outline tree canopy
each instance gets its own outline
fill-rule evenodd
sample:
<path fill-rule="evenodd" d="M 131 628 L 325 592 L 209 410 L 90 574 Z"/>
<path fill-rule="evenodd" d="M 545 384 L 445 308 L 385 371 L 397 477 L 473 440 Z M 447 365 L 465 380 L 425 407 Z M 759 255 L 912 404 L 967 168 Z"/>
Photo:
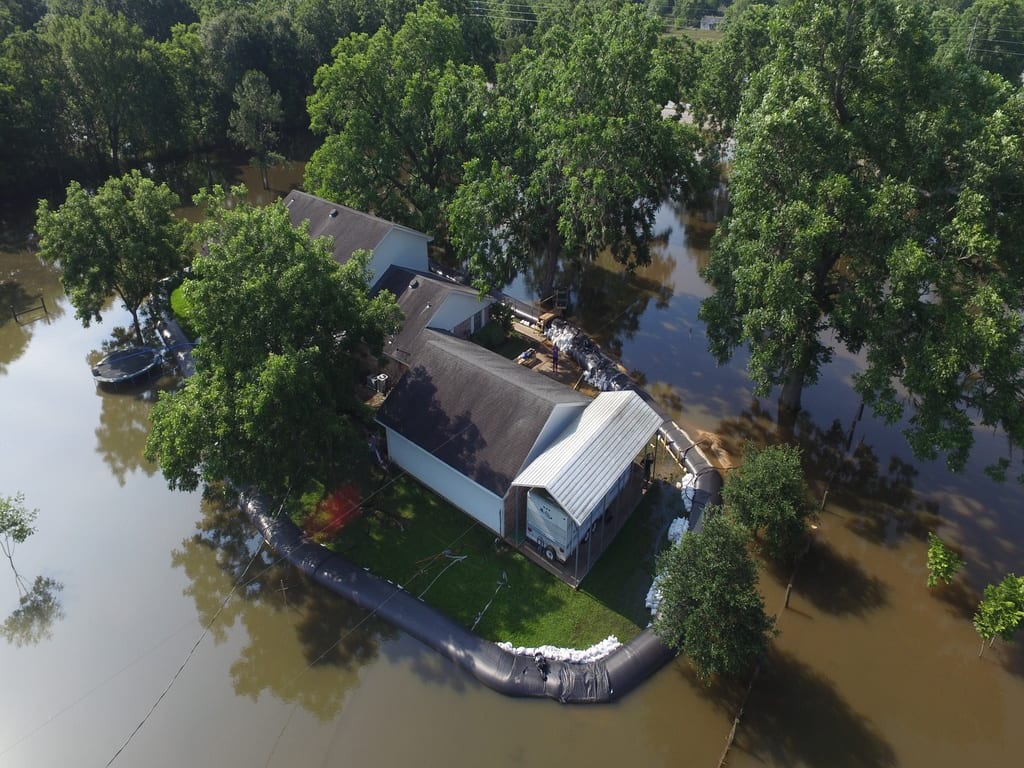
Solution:
<path fill-rule="evenodd" d="M 782 405 L 799 410 L 802 387 L 814 383 L 838 344 L 866 358 L 866 368 L 854 378 L 857 391 L 885 420 L 896 422 L 909 410 L 906 435 L 918 458 L 945 457 L 951 469 L 963 468 L 972 445 L 975 423 L 1002 429 L 1014 445 L 1024 444 L 1024 315 L 1024 265 L 1015 250 L 1021 224 L 1022 94 L 956 52 L 938 55 L 924 5 L 846 0 L 829 5 L 797 0 L 776 7 L 770 26 L 774 55 L 770 63 L 751 77 L 736 124 L 736 154 L 728 175 L 733 209 L 716 234 L 705 276 L 716 290 L 701 306 L 714 355 L 724 361 L 742 344 L 750 347 L 748 370 L 760 395 L 779 384 Z"/>
<path fill-rule="evenodd" d="M 36 225 L 40 256 L 46 261 L 59 264 L 62 270 L 62 283 L 78 318 L 87 326 L 101 319 L 101 311 L 112 294 L 117 295 L 132 316 L 138 341 L 143 342 L 138 310 L 153 291 L 158 281 L 177 272 L 183 265 L 186 255 L 188 225 L 174 215 L 179 198 L 165 184 L 157 184 L 135 170 L 123 176 L 109 179 L 92 195 L 77 182 L 69 184 L 65 201 L 53 210 L 44 199 L 38 204 Z"/>
<path fill-rule="evenodd" d="M 229 136 L 253 154 L 252 162 L 260 169 L 264 189 L 269 189 L 268 168 L 278 161 L 282 158 L 274 149 L 279 138 L 277 127 L 282 118 L 280 94 L 272 90 L 266 77 L 262 72 L 251 70 L 246 72 L 234 93 L 235 107 L 229 117 Z"/>
<path fill-rule="evenodd" d="M 152 411 L 153 428 L 147 441 L 146 456 L 158 462 L 170 486 L 192 490 L 201 482 L 229 481 L 241 487 L 254 484 L 278 498 L 312 478 L 334 479 L 337 468 L 365 442 L 359 429 L 366 412 L 354 393 L 362 353 L 379 354 L 386 336 L 399 328 L 401 313 L 390 294 L 368 297 L 367 253 L 356 254 L 344 265 L 337 264 L 327 239 L 312 240 L 305 228 L 293 229 L 284 205 L 277 203 L 260 209 L 242 201 L 245 188 L 235 189 L 231 200 L 218 188 L 195 199 L 206 212 L 195 232 L 202 249 L 182 290 L 192 308 L 190 319 L 201 340 L 194 351 L 196 371 L 177 392 L 162 394 Z"/>
<path fill-rule="evenodd" d="M 700 678 L 708 682 L 715 675 L 735 676 L 748 672 L 767 649 L 774 623 L 764 610 L 764 602 L 757 588 L 757 568 L 748 551 L 749 533 L 734 517 L 715 507 L 705 508 L 702 530 L 684 534 L 679 543 L 659 555 L 656 578 L 663 598 L 653 624 L 656 633 L 669 646 L 685 654 L 692 662 Z"/>
<path fill-rule="evenodd" d="M 436 2 L 426 2 L 410 12 L 397 32 L 382 28 L 372 35 L 356 32 L 337 42 L 333 62 L 318 69 L 309 106 L 312 130 L 324 136 L 323 144 L 314 152 L 307 167 L 306 182 L 314 193 L 425 231 L 445 233 L 444 207 L 462 176 L 462 163 L 469 158 L 469 140 L 474 131 L 473 97 L 487 89 L 483 69 L 471 64 L 459 19 L 444 12 Z"/>
<path fill-rule="evenodd" d="M 655 210 L 666 199 L 679 199 L 699 186 L 703 177 L 697 157 L 700 142 L 696 129 L 677 120 L 662 119 L 661 111 L 669 100 L 678 100 L 685 49 L 675 38 L 664 37 L 661 21 L 636 4 L 577 5 L 568 24 L 551 24 L 541 36 L 536 48 L 525 48 L 499 68 L 477 157 L 466 165 L 465 178 L 449 208 L 453 242 L 481 288 L 500 287 L 537 257 L 544 263 L 542 291 L 549 287 L 559 262 L 592 258 L 609 248 L 619 262 L 632 266 L 647 263 Z"/>
<path fill-rule="evenodd" d="M 986 640 L 990 643 L 997 637 L 1007 642 L 1012 641 L 1018 629 L 1024 621 L 1024 577 L 1018 577 L 1011 573 L 1000 582 L 986 587 L 972 622 L 982 640 L 980 655 L 984 650 Z"/>
<path fill-rule="evenodd" d="M 767 555 L 775 559 L 783 559 L 794 556 L 803 542 L 811 509 L 808 502 L 799 449 L 785 444 L 759 448 L 749 444 L 744 450 L 742 463 L 726 474 L 721 494 L 726 506 L 753 532 Z"/>

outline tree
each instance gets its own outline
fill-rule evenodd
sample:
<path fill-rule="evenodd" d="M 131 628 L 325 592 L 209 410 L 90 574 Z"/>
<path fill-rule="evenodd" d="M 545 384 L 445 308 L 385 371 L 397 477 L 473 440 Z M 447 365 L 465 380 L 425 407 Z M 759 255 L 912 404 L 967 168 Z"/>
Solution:
<path fill-rule="evenodd" d="M 662 553 L 658 559 L 657 569 L 662 601 L 653 623 L 654 630 L 666 644 L 689 657 L 701 679 L 707 682 L 715 675 L 737 676 L 749 670 L 766 651 L 773 629 L 773 620 L 765 614 L 763 599 L 757 589 L 757 569 L 747 549 L 749 534 L 735 518 L 717 508 L 710 507 L 705 510 L 703 529 L 685 534 L 677 545 Z"/>
<path fill-rule="evenodd" d="M 0 43 L 0 187 L 9 190 L 8 195 L 23 195 L 26 190 L 41 189 L 53 181 L 52 170 L 59 170 L 71 153 L 68 147 L 60 60 L 57 49 L 43 36 L 33 31 L 13 33 Z M 61 176 L 58 186 L 63 187 L 66 183 Z"/>
<path fill-rule="evenodd" d="M 799 449 L 790 445 L 780 445 L 758 448 L 748 444 L 744 451 L 742 463 L 726 475 L 722 492 L 726 507 L 759 538 L 763 550 L 771 558 L 782 559 L 794 556 L 805 539 L 808 519 L 811 509 L 807 502 L 807 491 L 801 466 L 801 455 Z"/>
<path fill-rule="evenodd" d="M 24 494 L 19 492 L 11 496 L 0 496 L 0 549 L 7 558 L 13 570 L 20 594 L 23 589 L 22 579 L 14 565 L 13 552 L 16 545 L 22 543 L 35 532 L 34 524 L 39 510 L 29 509 L 24 505 Z"/>
<path fill-rule="evenodd" d="M 209 57 L 204 47 L 198 24 L 187 25 L 177 24 L 172 28 L 170 38 L 160 44 L 161 54 L 171 73 L 171 81 L 173 85 L 173 98 L 176 105 L 177 143 L 187 152 L 196 153 L 208 150 L 220 141 L 224 131 L 223 116 L 217 113 L 218 95 L 217 87 L 210 69 Z"/>
<path fill-rule="evenodd" d="M 986 640 L 990 646 L 997 636 L 1007 642 L 1011 641 L 1024 619 L 1024 578 L 1009 574 L 1000 583 L 988 585 L 985 589 L 983 596 L 973 619 L 973 623 L 982 640 L 979 656 L 984 652 Z"/>
<path fill-rule="evenodd" d="M 740 111 L 742 95 L 749 82 L 771 59 L 773 51 L 769 23 L 772 8 L 759 3 L 743 8 L 731 7 L 726 14 L 727 23 L 720 40 L 705 47 L 700 58 L 700 73 L 696 81 L 691 106 L 698 123 L 713 128 L 720 142 L 724 144 L 733 134 L 734 125 Z"/>
<path fill-rule="evenodd" d="M 331 64 L 318 69 L 309 103 L 312 131 L 324 136 L 323 144 L 313 153 L 306 170 L 306 184 L 318 195 L 439 235 L 443 240 L 446 227 L 444 210 L 462 176 L 462 163 L 470 157 L 469 147 L 480 112 L 474 106 L 487 89 L 483 70 L 470 64 L 459 19 L 444 12 L 435 2 L 426 2 L 408 14 L 396 33 L 383 28 L 371 36 L 359 32 L 339 41 Z"/>
<path fill-rule="evenodd" d="M 229 116 L 229 136 L 253 154 L 252 162 L 260 169 L 264 189 L 269 189 L 268 168 L 284 159 L 273 149 L 279 138 L 276 128 L 282 117 L 280 94 L 272 90 L 266 77 L 262 72 L 251 70 L 246 72 L 234 93 L 235 108 Z"/>
<path fill-rule="evenodd" d="M 178 271 L 184 263 L 188 224 L 174 216 L 174 210 L 179 204 L 178 197 L 164 184 L 156 184 L 135 171 L 121 177 L 109 179 L 92 195 L 76 181 L 68 185 L 66 201 L 53 211 L 44 199 L 38 204 L 36 225 L 40 256 L 48 262 L 59 263 L 62 269 L 62 283 L 79 318 L 87 328 L 93 320 L 100 321 L 102 308 L 111 294 L 116 294 L 131 314 L 139 344 L 144 343 L 138 311 L 159 280 Z"/>
<path fill-rule="evenodd" d="M 79 146 L 92 156 L 98 168 L 105 168 L 109 163 L 115 173 L 119 173 L 122 154 L 127 150 L 136 155 L 155 146 L 154 135 L 173 127 L 173 121 L 164 112 L 171 87 L 156 42 L 147 39 L 141 29 L 133 24 L 121 13 L 113 14 L 97 6 L 90 6 L 80 17 L 64 16 L 46 16 L 43 34 L 59 51 L 62 65 L 62 95 L 66 105 L 67 143 Z"/>
<path fill-rule="evenodd" d="M 964 562 L 962 557 L 933 532 L 928 532 L 928 538 L 927 563 L 928 573 L 927 585 L 930 589 L 940 583 L 950 584 L 957 571 L 963 566 Z"/>
<path fill-rule="evenodd" d="M 717 231 L 705 276 L 716 290 L 700 307 L 715 357 L 724 362 L 742 345 L 750 348 L 748 371 L 759 395 L 779 385 L 781 411 L 799 411 L 803 387 L 814 384 L 838 344 L 866 359 L 866 368 L 855 377 L 855 388 L 876 413 L 893 424 L 910 410 L 906 436 L 918 458 L 944 456 L 952 470 L 963 468 L 971 447 L 975 422 L 1004 430 L 1012 446 L 1024 443 L 1024 412 L 1018 401 L 1024 386 L 1023 264 L 1013 248 L 1021 223 L 1020 179 L 1012 174 L 1023 166 L 1019 95 L 969 61 L 938 55 L 921 5 L 849 0 L 827 5 L 798 0 L 777 7 L 772 20 L 774 59 L 751 79 L 736 126 L 736 152 L 729 179 L 733 210 Z"/>
<path fill-rule="evenodd" d="M 359 355 L 380 353 L 385 337 L 400 326 L 400 311 L 389 293 L 368 297 L 368 255 L 359 253 L 343 266 L 334 261 L 329 241 L 311 239 L 306 228 L 294 229 L 282 203 L 257 208 L 243 201 L 245 188 L 236 188 L 230 201 L 219 187 L 197 196 L 196 203 L 205 209 L 205 220 L 196 227 L 196 239 L 203 246 L 182 289 L 192 308 L 190 320 L 201 340 L 193 351 L 197 370 L 176 393 L 162 393 L 151 414 L 153 427 L 146 444 L 146 458 L 157 461 L 170 486 L 190 490 L 202 482 L 230 481 L 240 487 L 255 485 L 279 499 L 311 478 L 332 479 L 350 470 L 350 461 L 366 444 L 358 429 L 367 415 L 354 387 L 360 374 Z"/>
<path fill-rule="evenodd" d="M 499 288 L 536 259 L 543 265 L 540 289 L 547 296 L 560 263 L 588 260 L 607 248 L 624 265 L 647 264 L 655 211 L 666 198 L 679 199 L 702 184 L 697 154 L 700 139 L 694 127 L 660 117 L 663 106 L 677 97 L 684 50 L 674 38 L 664 37 L 661 22 L 638 4 L 606 4 L 592 9 L 588 3 L 576 6 L 569 25 L 553 23 L 542 35 L 537 49 L 524 49 L 498 69 L 492 104 L 488 107 L 479 156 L 465 166 L 465 179 L 448 209 L 456 252 L 469 266 L 480 288 Z"/>
<path fill-rule="evenodd" d="M 961 14 L 958 32 L 959 42 L 966 47 L 968 56 L 989 71 L 999 74 L 1012 84 L 1019 85 L 1024 69 L 1024 0 L 975 0 Z"/>

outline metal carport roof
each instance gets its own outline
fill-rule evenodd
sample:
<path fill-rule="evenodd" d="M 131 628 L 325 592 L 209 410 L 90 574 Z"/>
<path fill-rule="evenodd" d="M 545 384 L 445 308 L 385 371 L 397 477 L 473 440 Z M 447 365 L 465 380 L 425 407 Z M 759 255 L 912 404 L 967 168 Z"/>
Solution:
<path fill-rule="evenodd" d="M 580 525 L 584 524 L 586 516 L 607 493 L 630 463 L 644 447 L 662 423 L 662 418 L 634 391 L 602 392 L 586 408 L 555 443 L 526 467 L 513 481 L 513 485 L 544 488 L 561 507 Z"/>

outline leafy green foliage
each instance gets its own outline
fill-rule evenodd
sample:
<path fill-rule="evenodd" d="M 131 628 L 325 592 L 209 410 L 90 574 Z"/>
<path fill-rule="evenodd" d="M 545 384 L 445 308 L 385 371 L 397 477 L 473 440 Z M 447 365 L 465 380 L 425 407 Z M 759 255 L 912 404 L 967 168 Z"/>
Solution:
<path fill-rule="evenodd" d="M 747 549 L 749 539 L 747 529 L 729 514 L 715 508 L 708 508 L 702 530 L 684 535 L 678 544 L 659 555 L 657 570 L 662 602 L 653 624 L 654 630 L 666 644 L 689 657 L 701 679 L 707 682 L 715 675 L 737 676 L 748 671 L 767 649 L 774 623 L 764 610 L 764 602 L 757 588 L 757 569 Z"/>
<path fill-rule="evenodd" d="M 334 61 L 316 72 L 314 94 L 308 99 L 312 131 L 326 136 L 322 145 L 314 153 L 307 167 L 307 184 L 314 193 L 428 232 L 445 232 L 444 206 L 458 184 L 479 113 L 474 105 L 487 89 L 483 70 L 471 64 L 459 20 L 443 11 L 435 2 L 426 2 L 407 15 L 396 33 L 383 27 L 371 36 L 361 32 L 340 40 L 334 50 Z"/>
<path fill-rule="evenodd" d="M 715 357 L 725 361 L 741 344 L 750 348 L 748 371 L 760 395 L 781 384 L 782 405 L 797 410 L 802 387 L 813 384 L 839 345 L 866 358 L 866 369 L 856 377 L 855 387 L 876 413 L 892 423 L 908 415 L 907 438 L 916 456 L 929 459 L 944 456 L 950 469 L 962 469 L 970 452 L 976 422 L 1003 430 L 1012 446 L 1024 444 L 1024 412 L 1019 401 L 1024 382 L 1024 263 L 1016 256 L 1022 219 L 1021 172 L 1024 167 L 1022 95 L 954 50 L 939 48 L 923 5 L 849 0 L 828 4 L 797 0 L 774 7 L 770 25 L 772 59 L 749 78 L 735 130 L 736 151 L 729 178 L 733 209 L 716 234 L 705 276 L 717 290 L 700 307 Z"/>
<path fill-rule="evenodd" d="M 360 354 L 379 354 L 385 337 L 399 328 L 401 313 L 390 294 L 368 297 L 367 253 L 359 253 L 343 266 L 334 261 L 328 240 L 311 240 L 306 230 L 292 228 L 286 209 L 279 203 L 261 209 L 243 202 L 244 188 L 235 189 L 230 201 L 219 188 L 197 196 L 196 203 L 205 208 L 207 218 L 196 227 L 196 239 L 204 247 L 193 263 L 192 276 L 182 286 L 192 310 L 191 321 L 201 340 L 194 351 L 197 372 L 176 393 L 163 393 L 152 412 L 153 429 L 147 441 L 146 456 L 157 461 L 171 486 L 194 490 L 200 482 L 229 481 L 241 486 L 254 484 L 280 499 L 289 488 L 302 488 L 309 478 L 333 478 L 350 466 L 347 457 L 366 449 L 359 428 L 366 413 L 355 393 Z"/>
<path fill-rule="evenodd" d="M 928 533 L 927 567 L 929 572 L 927 582 L 928 587 L 932 588 L 940 583 L 950 584 L 954 576 L 965 563 L 962 557 L 933 532 Z"/>
<path fill-rule="evenodd" d="M 1009 574 L 1000 583 L 988 585 L 985 589 L 983 596 L 973 619 L 973 624 L 983 641 L 982 650 L 984 650 L 984 641 L 992 642 L 996 636 L 1006 641 L 1011 641 L 1024 619 L 1024 578 Z"/>
<path fill-rule="evenodd" d="M 229 116 L 229 136 L 253 154 L 252 162 L 260 168 L 264 189 L 269 189 L 268 168 L 284 158 L 273 150 L 279 138 L 276 126 L 282 118 L 280 94 L 272 90 L 266 77 L 262 72 L 251 70 L 246 72 L 234 92 L 235 108 Z"/>
<path fill-rule="evenodd" d="M 65 202 L 53 211 L 45 200 L 39 202 L 36 225 L 41 258 L 52 263 L 59 263 L 62 269 L 62 282 L 78 318 L 87 326 L 93 321 L 101 321 L 101 310 L 110 296 L 116 294 L 133 317 L 138 341 L 142 343 L 139 309 L 160 279 L 179 271 L 186 256 L 187 224 L 176 217 L 173 212 L 179 203 L 178 197 L 164 184 L 156 184 L 135 171 L 121 177 L 109 179 L 92 195 L 76 181 L 69 185 Z"/>
<path fill-rule="evenodd" d="M 744 451 L 742 464 L 725 475 L 722 494 L 726 507 L 757 536 L 765 553 L 773 559 L 785 559 L 795 555 L 806 537 L 807 522 L 811 509 L 808 502 L 799 449 L 790 445 L 777 445 L 760 448 L 748 444 Z"/>
<path fill-rule="evenodd" d="M 677 97 L 684 53 L 677 41 L 663 36 L 660 22 L 636 4 L 578 4 L 567 19 L 546 27 L 535 49 L 525 48 L 499 69 L 476 157 L 465 166 L 465 179 L 449 207 L 453 243 L 460 258 L 469 264 L 477 285 L 483 289 L 503 286 L 518 272 L 539 258 L 543 266 L 542 291 L 549 290 L 559 261 L 592 258 L 606 248 L 624 265 L 646 264 L 655 211 L 666 198 L 678 199 L 702 184 L 700 166 L 695 157 L 700 141 L 694 127 L 660 117 L 664 104 Z"/>
<path fill-rule="evenodd" d="M 11 496 L 0 496 L 0 542 L 3 542 L 3 551 L 9 557 L 14 545 L 23 542 L 35 532 L 33 524 L 38 514 L 38 510 L 31 510 L 26 507 L 24 493 L 18 492 Z"/>
<path fill-rule="evenodd" d="M 99 168 L 104 168 L 108 159 L 115 173 L 119 173 L 122 153 L 135 154 L 142 148 L 156 145 L 177 122 L 165 111 L 174 105 L 167 95 L 173 92 L 169 74 L 162 61 L 159 47 L 123 15 L 93 6 L 84 11 L 81 16 L 49 16 L 43 31 L 44 38 L 59 52 L 59 67 L 54 74 L 66 80 L 63 88 L 65 141 L 80 145 L 83 152 L 91 154 Z"/>

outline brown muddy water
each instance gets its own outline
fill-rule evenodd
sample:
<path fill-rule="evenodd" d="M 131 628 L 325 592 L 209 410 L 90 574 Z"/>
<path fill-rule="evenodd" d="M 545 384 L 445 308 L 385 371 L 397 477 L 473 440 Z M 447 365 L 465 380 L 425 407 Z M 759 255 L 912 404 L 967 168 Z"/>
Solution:
<path fill-rule="evenodd" d="M 237 514 L 211 499 L 169 491 L 158 472 L 141 457 L 152 390 L 107 395 L 94 387 L 88 366 L 127 315 L 112 305 L 101 324 L 83 330 L 63 296 L 56 274 L 25 251 L 0 250 L 0 494 L 24 492 L 28 506 L 39 509 L 36 534 L 13 552 L 20 581 L 0 562 L 0 671 L 0 766 L 396 766 L 511 766 L 717 766 L 744 686 L 703 688 L 678 661 L 617 705 L 585 707 L 506 699 L 482 687 L 409 637 L 302 580 L 263 548 Z M 980 468 L 1001 446 L 999 438 L 979 432 L 979 458 L 962 477 L 949 475 L 940 464 L 913 463 L 899 433 L 864 416 L 845 445 L 858 408 L 848 383 L 859 361 L 838 356 L 819 386 L 805 394 L 808 416 L 798 426 L 819 495 L 830 475 L 829 498 L 769 659 L 753 687 L 729 766 L 1015 766 L 1024 750 L 1024 658 L 1019 647 L 997 644 L 981 658 L 969 617 L 983 584 L 1024 567 L 1021 488 L 987 481 Z M 696 312 L 707 288 L 696 275 L 709 231 L 666 207 L 659 220 L 669 234 L 650 268 L 631 278 L 600 265 L 581 278 L 582 322 L 695 431 L 704 430 L 723 463 L 735 457 L 742 442 L 771 434 L 774 405 L 752 399 L 740 362 L 718 369 L 710 359 Z M 953 588 L 931 595 L 926 588 L 924 533 L 931 528 L 963 548 L 969 564 Z M 788 575 L 765 570 L 763 584 L 770 612 L 781 610 Z M 6 305 L 29 305 L 42 293 L 51 315 L 14 322 Z M 19 587 L 35 587 L 34 599 L 21 604 Z"/>

